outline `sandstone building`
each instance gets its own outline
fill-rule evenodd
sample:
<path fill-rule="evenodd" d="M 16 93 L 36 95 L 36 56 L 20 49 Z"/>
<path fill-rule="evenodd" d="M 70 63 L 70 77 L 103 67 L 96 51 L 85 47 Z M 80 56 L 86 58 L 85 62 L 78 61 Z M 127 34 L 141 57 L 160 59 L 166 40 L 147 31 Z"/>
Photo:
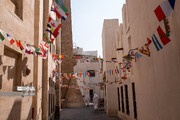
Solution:
<path fill-rule="evenodd" d="M 179 93 L 180 87 L 179 79 L 180 75 L 179 63 L 180 53 L 180 46 L 179 42 L 180 36 L 178 33 L 178 29 L 180 28 L 180 21 L 179 10 L 180 2 L 176 1 L 174 9 L 173 14 L 167 18 L 169 22 L 170 30 L 171 31 L 169 39 L 171 40 L 168 44 L 164 45 L 163 44 L 157 30 L 159 25 L 165 32 L 164 24 L 163 22 L 159 22 L 154 12 L 154 10 L 165 0 L 155 1 L 157 0 L 145 1 L 144 0 L 136 1 L 127 0 L 122 9 L 123 15 L 123 24 L 118 25 L 117 21 L 115 26 L 112 25 L 115 20 L 105 20 L 103 30 L 104 32 L 106 27 L 109 23 L 109 30 L 113 27 L 116 32 L 109 34 L 108 32 L 104 35 L 103 33 L 103 55 L 107 53 L 107 49 L 115 49 L 111 53 L 115 56 L 109 56 L 110 60 L 113 57 L 115 58 L 117 62 L 113 63 L 114 65 L 104 67 L 104 71 L 108 69 L 123 68 L 123 56 L 128 54 L 129 50 L 138 48 L 139 49 L 148 42 L 147 39 L 148 38 L 152 40 L 153 33 L 156 36 L 163 48 L 158 52 L 153 42 L 153 40 L 149 48 L 150 52 L 150 57 L 146 55 L 142 54 L 142 57 L 132 61 L 132 66 L 130 69 L 131 72 L 125 71 L 124 73 L 122 70 L 118 76 L 121 81 L 120 84 L 113 85 L 113 91 L 106 89 L 106 112 L 111 111 L 111 108 L 107 105 L 116 103 L 117 107 L 116 111 L 118 116 L 123 119 L 128 120 L 161 120 L 180 119 L 179 113 L 178 112 L 180 109 L 179 105 L 180 97 Z M 117 100 L 114 101 L 108 97 L 113 92 Z M 105 46 L 105 43 L 108 43 L 108 40 L 115 44 L 114 46 Z M 113 76 L 108 74 L 106 77 L 106 80 L 114 81 L 114 79 L 107 76 Z M 122 77 L 126 74 L 127 75 L 127 79 L 123 81 Z M 111 36 L 116 36 L 115 40 L 109 37 Z M 139 50 L 133 50 L 136 52 Z"/>
<path fill-rule="evenodd" d="M 62 64 L 62 68 L 61 73 L 73 73 L 73 68 L 76 63 L 75 60 L 72 59 L 73 53 L 73 47 L 72 34 L 72 30 L 71 13 L 71 1 L 69 0 L 65 0 L 64 3 L 64 4 L 67 8 L 69 12 L 68 13 L 68 19 L 67 17 L 66 21 L 62 21 L 63 26 L 62 27 L 62 34 L 61 51 L 62 51 L 61 54 L 64 55 L 63 61 Z M 83 103 L 83 99 L 81 93 L 80 94 L 80 89 L 76 89 L 68 88 L 63 87 L 62 90 L 62 94 L 61 99 L 66 102 L 63 103 L 64 108 L 65 107 L 80 107 L 84 105 Z M 69 81 L 65 79 L 63 79 L 63 85 L 77 85 L 77 83 L 75 79 L 71 78 Z"/>
<path fill-rule="evenodd" d="M 60 89 L 59 85 L 54 81 L 59 81 L 59 78 L 52 78 L 52 71 L 56 68 L 60 70 L 60 66 L 56 64 L 52 57 L 52 54 L 61 54 L 60 46 L 61 48 L 61 37 L 58 36 L 57 38 L 50 46 L 47 59 L 43 59 L 39 56 L 29 55 L 25 53 L 25 50 L 21 51 L 17 48 L 16 43 L 11 46 L 7 37 L 6 38 L 6 33 L 10 34 L 12 39 L 16 38 L 21 41 L 25 48 L 26 43 L 37 46 L 43 41 L 43 34 L 45 33 L 50 37 L 52 36 L 44 30 L 47 28 L 48 18 L 50 14 L 52 18 L 56 19 L 55 13 L 50 12 L 52 0 L 2 0 L 0 2 L 1 9 L 0 12 L 1 17 L 0 20 L 0 28 L 5 38 L 4 42 L 0 42 L 1 47 L 0 50 L 0 112 L 1 116 L 0 117 L 1 120 L 10 120 L 14 119 L 23 120 L 28 120 L 32 119 L 37 120 L 44 120 L 53 119 L 55 116 L 55 110 L 57 117 L 59 117 L 60 109 Z M 20 96 L 24 93 L 17 92 L 17 86 L 35 86 L 35 96 Z"/>
<path fill-rule="evenodd" d="M 92 100 L 94 93 L 98 94 L 99 96 L 99 98 L 104 98 L 103 88 L 100 86 L 103 81 L 102 76 L 103 74 L 101 72 L 103 66 L 102 64 L 102 60 L 97 60 L 92 58 L 97 58 L 97 51 L 83 51 L 83 49 L 78 47 L 76 48 L 74 48 L 73 51 L 74 51 L 73 54 L 76 55 L 80 56 L 83 59 L 77 59 L 77 63 L 74 67 L 74 72 L 76 73 L 80 73 L 83 75 L 81 76 L 77 76 L 77 82 L 79 87 L 80 85 L 81 94 L 85 96 L 87 94 L 89 94 Z M 87 72 L 91 72 L 93 74 L 89 76 L 87 75 Z M 86 62 L 87 59 L 90 62 Z"/>

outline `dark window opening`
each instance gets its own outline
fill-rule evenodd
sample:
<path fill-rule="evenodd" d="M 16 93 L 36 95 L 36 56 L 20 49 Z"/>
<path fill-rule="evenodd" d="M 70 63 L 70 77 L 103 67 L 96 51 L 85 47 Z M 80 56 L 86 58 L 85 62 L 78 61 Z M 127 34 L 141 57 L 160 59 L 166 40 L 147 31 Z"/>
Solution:
<path fill-rule="evenodd" d="M 123 86 L 121 86 L 121 97 L 122 109 L 123 114 L 124 112 L 124 99 L 123 90 Z"/>
<path fill-rule="evenodd" d="M 50 108 L 51 103 L 50 105 L 51 101 L 50 103 L 51 98 L 49 93 L 49 104 L 48 106 L 49 112 L 48 111 L 50 117 L 51 110 L 50 112 L 51 109 Z"/>
<path fill-rule="evenodd" d="M 93 95 L 94 97 L 93 90 L 94 89 L 90 89 L 90 100 L 92 103 L 93 99 Z"/>
<path fill-rule="evenodd" d="M 14 13 L 22 20 L 23 20 L 23 0 L 11 0 L 11 2 L 15 5 L 15 9 Z"/>
<path fill-rule="evenodd" d="M 89 72 L 90 76 L 91 77 L 95 77 L 95 70 L 90 70 L 86 71 Z"/>
<path fill-rule="evenodd" d="M 129 104 L 128 91 L 128 87 L 129 86 L 125 85 L 125 95 L 126 99 L 125 97 L 126 101 L 126 112 L 129 116 L 130 111 L 129 113 Z"/>
<path fill-rule="evenodd" d="M 118 100 L 118 110 L 121 111 L 120 106 L 120 96 L 119 87 L 117 88 Z"/>
<path fill-rule="evenodd" d="M 137 111 L 136 98 L 135 89 L 135 85 L 136 84 L 132 83 L 132 88 L 133 100 L 134 114 L 134 118 L 137 119 Z"/>
<path fill-rule="evenodd" d="M 17 90 L 17 86 L 21 86 L 22 72 L 22 71 L 21 67 L 17 67 L 20 66 L 27 61 L 27 57 L 24 58 L 22 62 L 22 56 L 21 54 L 6 46 L 4 46 L 4 57 L 8 58 L 6 59 L 8 60 L 2 61 L 4 63 L 3 68 L 4 69 L 6 70 L 7 68 L 7 72 L 4 73 L 7 75 L 7 79 L 8 79 L 7 83 L 10 81 L 8 80 L 13 80 L 13 83 L 9 83 L 9 87 L 10 86 L 12 87 L 6 88 L 6 86 L 1 83 L 3 85 L 1 85 L 2 87 L 0 89 L 5 89 L 7 91 L 15 91 Z"/>

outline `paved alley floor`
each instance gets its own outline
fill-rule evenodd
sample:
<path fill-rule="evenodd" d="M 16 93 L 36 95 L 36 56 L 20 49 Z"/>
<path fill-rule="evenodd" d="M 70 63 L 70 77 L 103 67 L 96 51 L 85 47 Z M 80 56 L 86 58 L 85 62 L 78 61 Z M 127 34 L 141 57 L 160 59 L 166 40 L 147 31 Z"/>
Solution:
<path fill-rule="evenodd" d="M 93 107 L 91 105 L 91 107 L 75 108 L 66 108 L 62 110 L 61 115 L 61 116 L 60 120 L 122 120 L 117 117 L 107 117 L 104 111 L 94 111 Z"/>

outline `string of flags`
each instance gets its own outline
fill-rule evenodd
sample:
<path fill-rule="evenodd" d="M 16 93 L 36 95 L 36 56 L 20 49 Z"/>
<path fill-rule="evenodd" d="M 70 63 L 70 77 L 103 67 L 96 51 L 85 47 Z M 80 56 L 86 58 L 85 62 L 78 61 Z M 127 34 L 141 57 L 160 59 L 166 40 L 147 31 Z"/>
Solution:
<path fill-rule="evenodd" d="M 23 51 L 25 49 L 25 53 L 30 54 L 28 55 L 32 54 L 36 56 L 38 55 L 42 57 L 42 59 L 46 59 L 47 58 L 47 54 L 49 47 L 50 44 L 53 43 L 54 39 L 58 36 L 59 32 L 58 32 L 62 25 L 57 21 L 55 20 L 49 15 L 47 27 L 49 27 L 45 30 L 47 31 L 54 36 L 54 38 L 50 38 L 45 34 L 43 34 L 43 40 L 45 40 L 41 42 L 38 47 L 34 45 L 31 45 L 25 42 L 24 43 L 16 38 L 13 39 L 10 34 L 7 33 L 2 30 L 0 30 L 0 40 L 3 41 L 5 40 L 5 35 L 4 37 L 3 32 L 7 34 L 6 35 L 9 41 L 10 45 L 14 45 L 12 44 L 16 43 L 16 46 L 20 49 L 18 50 Z M 68 14 L 67 15 L 68 10 L 66 8 L 63 4 L 63 0 L 53 0 L 53 2 L 51 6 L 52 9 L 53 7 L 55 14 L 56 12 L 56 16 L 60 19 L 60 18 L 64 20 L 67 18 Z M 60 64 L 63 62 L 58 58 L 57 62 Z M 25 45 L 25 48 L 24 47 Z"/>
<path fill-rule="evenodd" d="M 170 37 L 171 30 L 170 29 L 169 22 L 167 18 L 168 16 L 172 15 L 174 8 L 175 4 L 175 0 L 166 0 L 157 7 L 154 11 L 155 14 L 159 22 L 163 21 L 164 23 L 165 33 L 160 26 L 158 26 L 157 31 L 158 34 L 161 41 L 161 42 L 158 40 L 155 34 L 152 35 L 152 40 L 148 38 L 147 39 L 147 43 L 143 45 L 140 49 L 138 48 L 130 50 L 128 54 L 124 56 L 123 55 L 123 60 L 125 60 L 126 64 L 123 68 L 120 68 L 124 71 L 122 72 L 126 72 L 126 70 L 130 72 L 130 68 L 132 67 L 131 62 L 134 58 L 135 59 L 135 63 L 137 58 L 141 58 L 142 56 L 141 54 L 147 55 L 149 58 L 151 55 L 151 53 L 149 48 L 151 44 L 152 43 L 153 43 L 157 51 L 161 51 L 159 50 L 163 49 L 163 45 L 165 46 L 171 41 L 169 37 Z M 113 75 L 113 70 L 107 70 L 107 73 L 111 73 L 109 74 Z M 126 74 L 122 77 L 120 77 L 124 80 L 128 79 L 127 78 L 127 75 Z M 111 63 L 112 61 L 105 61 Z M 119 62 L 115 61 L 114 62 L 118 63 Z"/>
<path fill-rule="evenodd" d="M 132 60 L 136 60 L 134 61 L 137 62 L 137 59 L 143 57 L 143 55 L 147 55 L 149 58 L 151 55 L 150 48 L 149 48 L 152 43 L 153 43 L 158 52 L 159 51 L 164 48 L 163 47 L 161 44 L 161 43 L 165 46 L 166 45 L 171 41 L 169 37 L 170 37 L 170 33 L 171 33 L 168 19 L 166 18 L 169 16 L 173 13 L 174 8 L 175 4 L 175 0 L 166 0 L 166 1 L 159 5 L 154 11 L 156 16 L 160 23 L 163 19 L 165 29 L 165 33 L 160 26 L 158 26 L 157 31 L 161 41 L 161 42 L 160 42 L 155 34 L 152 35 L 152 41 L 151 39 L 147 37 L 147 43 L 145 43 L 142 47 L 130 50 L 128 54 L 124 56 L 123 57 L 123 62 L 121 62 L 118 64 L 122 64 L 123 66 L 120 71 L 118 68 L 117 68 L 113 70 L 106 70 L 106 73 L 111 75 L 115 74 L 119 74 L 121 70 L 124 72 L 128 71 L 129 73 L 132 66 Z M 122 81 L 120 80 L 124 80 L 128 79 L 127 76 L 126 72 L 119 80 L 115 80 L 114 82 L 105 81 L 103 84 L 118 84 L 116 83 L 122 84 Z M 67 73 L 62 74 L 61 72 L 63 78 L 74 77 L 84 77 L 84 73 L 71 73 L 70 72 L 69 77 Z M 77 88 L 82 87 L 83 89 L 83 86 L 72 86 L 64 85 L 66 86 L 61 85 L 62 87 Z M 111 59 L 113 60 L 106 61 L 104 62 L 112 63 L 119 63 L 118 62 L 119 61 Z M 83 59 L 79 56 L 73 56 L 72 59 Z M 98 60 L 105 61 L 102 59 L 97 59 L 96 58 L 92 60 Z M 87 87 L 86 89 L 88 89 Z"/>

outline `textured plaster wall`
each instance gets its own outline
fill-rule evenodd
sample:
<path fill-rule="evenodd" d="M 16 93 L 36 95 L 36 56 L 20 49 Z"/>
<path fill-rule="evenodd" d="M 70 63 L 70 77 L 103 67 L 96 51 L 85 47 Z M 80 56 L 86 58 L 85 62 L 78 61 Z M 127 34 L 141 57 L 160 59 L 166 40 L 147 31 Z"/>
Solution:
<path fill-rule="evenodd" d="M 138 59 L 136 63 L 133 62 L 133 73 L 130 73 L 130 76 L 128 80 L 124 82 L 121 86 L 127 84 L 129 87 L 130 112 L 130 116 L 123 114 L 120 111 L 118 115 L 125 119 L 133 119 L 133 111 L 132 100 L 131 83 L 134 82 L 135 84 L 136 91 L 137 111 L 137 115 L 139 120 L 172 120 L 180 119 L 179 111 L 180 109 L 179 105 L 180 97 L 179 93 L 180 87 L 179 76 L 180 78 L 180 69 L 179 65 L 180 61 L 179 59 L 180 55 L 180 47 L 179 41 L 180 35 L 178 34 L 180 26 L 179 20 L 180 20 L 179 12 L 179 8 L 180 2 L 176 0 L 175 9 L 172 15 L 168 17 L 169 23 L 171 30 L 171 37 L 170 35 L 171 42 L 165 46 L 161 43 L 163 49 L 158 52 L 155 47 L 153 43 L 151 44 L 150 49 L 151 53 L 151 57 L 145 56 L 144 54 L 142 58 Z M 160 25 L 164 31 L 163 21 L 160 24 L 154 13 L 154 9 L 164 1 L 162 0 L 157 1 L 155 0 L 151 1 L 137 0 L 131 1 L 127 0 L 127 13 L 129 17 L 130 30 L 131 42 L 132 48 L 141 47 L 147 42 L 147 37 L 151 38 L 154 33 L 160 42 L 161 42 L 160 38 L 157 31 L 157 27 Z M 128 47 L 126 41 L 126 30 L 123 30 L 123 38 L 121 42 L 123 41 L 122 45 L 126 54 Z M 125 26 L 125 21 L 123 21 L 123 25 Z"/>
<path fill-rule="evenodd" d="M 0 91 L 7 92 L 12 92 L 14 91 L 12 90 L 17 88 L 13 88 L 13 84 L 22 86 L 27 85 L 32 85 L 33 81 L 33 57 L 23 52 L 20 52 L 15 43 L 11 46 L 6 36 L 5 32 L 6 32 L 11 35 L 12 38 L 16 37 L 17 39 L 22 41 L 23 43 L 28 42 L 26 43 L 33 44 L 34 42 L 34 26 L 33 28 L 34 22 L 34 0 L 28 1 L 23 1 L 22 6 L 23 4 L 23 10 L 22 14 L 23 18 L 21 20 L 14 12 L 15 7 L 14 4 L 9 0 L 1 0 L 0 3 L 1 10 L 0 15 L 1 16 L 0 21 L 0 29 L 4 31 L 3 34 L 6 38 L 3 42 L 0 42 L 0 62 L 1 60 L 0 67 L 0 85 L 1 83 Z M 30 119 L 31 117 L 31 113 L 32 97 L 2 97 L 1 95 L 0 100 L 1 105 L 0 109 L 1 119 L 4 120 L 16 118 L 19 119 Z M 30 75 L 26 74 L 26 68 L 30 69 Z M 4 50 L 6 48 L 11 51 L 10 53 Z M 16 74 L 17 72 L 18 70 L 18 74 Z M 19 2 L 21 1 L 16 1 Z"/>
<path fill-rule="evenodd" d="M 115 68 L 115 63 L 109 63 L 105 61 L 111 61 L 111 58 L 115 58 L 115 45 L 117 37 L 118 25 L 118 20 L 116 19 L 112 19 L 114 20 L 104 20 L 103 30 L 102 34 L 103 50 L 103 56 L 104 60 L 103 65 L 103 71 L 106 72 L 106 70 L 111 70 Z M 117 98 L 116 94 L 117 94 L 116 86 L 114 84 L 110 85 L 108 84 L 107 83 L 106 88 L 105 105 L 106 111 L 109 116 L 112 116 L 117 114 Z M 108 80 L 110 82 L 114 82 L 115 75 L 112 75 L 106 74 L 106 80 Z"/>

